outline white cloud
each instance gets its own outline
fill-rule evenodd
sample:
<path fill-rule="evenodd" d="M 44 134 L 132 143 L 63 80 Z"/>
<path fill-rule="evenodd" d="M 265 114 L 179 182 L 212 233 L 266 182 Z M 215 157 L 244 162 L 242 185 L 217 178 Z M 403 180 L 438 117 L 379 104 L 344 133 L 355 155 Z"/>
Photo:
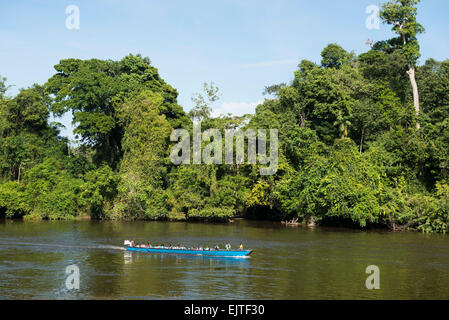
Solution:
<path fill-rule="evenodd" d="M 260 102 L 225 102 L 218 107 L 213 109 L 212 116 L 216 117 L 230 113 L 236 116 L 241 116 L 245 114 L 254 114 L 256 106 L 264 102 L 262 101 L 258 101 Z"/>
<path fill-rule="evenodd" d="M 300 60 L 295 59 L 292 59 L 288 60 L 281 60 L 267 61 L 250 64 L 244 64 L 243 67 L 246 68 L 255 68 L 266 67 L 276 65 L 298 64 L 300 63 Z"/>

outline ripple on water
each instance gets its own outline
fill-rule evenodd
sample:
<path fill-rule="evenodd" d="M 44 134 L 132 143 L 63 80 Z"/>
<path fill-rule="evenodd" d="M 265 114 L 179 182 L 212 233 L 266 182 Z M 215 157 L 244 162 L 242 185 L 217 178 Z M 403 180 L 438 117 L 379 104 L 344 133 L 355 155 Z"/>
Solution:
<path fill-rule="evenodd" d="M 272 223 L 240 221 L 230 225 L 213 225 L 147 222 L 114 223 L 100 222 L 11 223 L 7 221 L 3 225 L 0 237 L 0 297 L 10 299 L 253 299 L 449 299 L 449 242 L 442 236 L 425 236 L 415 233 L 359 232 L 342 229 L 290 229 L 278 227 Z M 255 251 L 249 259 L 222 259 L 203 257 L 176 256 L 125 252 L 122 247 L 123 240 L 132 238 L 157 243 L 183 243 L 187 245 L 213 245 L 230 241 L 234 245 L 242 243 Z M 75 263 L 80 269 L 80 292 L 71 292 L 65 288 L 65 267 Z M 372 291 L 365 289 L 366 267 L 373 264 L 379 266 L 381 273 L 381 291 Z"/>

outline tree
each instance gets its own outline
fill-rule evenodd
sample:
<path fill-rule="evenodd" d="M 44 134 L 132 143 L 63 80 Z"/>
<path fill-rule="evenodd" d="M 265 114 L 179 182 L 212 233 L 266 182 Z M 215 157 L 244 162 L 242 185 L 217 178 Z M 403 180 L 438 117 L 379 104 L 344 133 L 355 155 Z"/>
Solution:
<path fill-rule="evenodd" d="M 136 95 L 143 90 L 148 90 L 161 93 L 164 100 L 162 112 L 175 129 L 187 121 L 184 111 L 176 102 L 178 92 L 160 78 L 157 69 L 151 66 L 149 58 L 143 58 L 139 55 L 129 55 L 118 61 L 91 59 L 90 60 L 70 59 L 61 60 L 59 64 L 55 66 L 57 73 L 49 79 L 45 86 L 47 93 L 54 95 L 54 99 L 51 104 L 52 110 L 56 115 L 61 115 L 66 112 L 73 112 L 73 123 L 77 125 L 73 133 L 81 135 L 83 142 L 96 150 L 95 158 L 97 163 L 105 161 L 115 170 L 122 156 L 122 141 L 124 130 L 117 116 L 117 111 L 120 105 L 128 98 Z"/>
<path fill-rule="evenodd" d="M 207 83 L 205 82 L 203 85 L 203 90 L 204 94 L 197 93 L 192 96 L 192 100 L 196 105 L 189 111 L 189 115 L 192 120 L 201 121 L 210 118 L 212 111 L 211 105 L 219 99 L 219 95 L 218 94 L 219 88 L 215 86 L 213 82 Z"/>
<path fill-rule="evenodd" d="M 449 224 L 449 62 L 430 59 L 422 66 L 415 66 L 419 52 L 410 22 L 415 11 L 403 8 L 418 3 L 411 1 L 391 1 L 384 9 L 385 17 L 392 17 L 395 9 L 405 15 L 397 26 L 398 38 L 377 43 L 371 50 L 356 57 L 334 44 L 324 48 L 321 65 L 305 60 L 300 63 L 291 83 L 266 87 L 266 93 L 272 96 L 258 105 L 254 115 L 213 117 L 211 106 L 218 98 L 218 90 L 213 83 L 204 85 L 204 93 L 194 96 L 195 108 L 188 114 L 195 120 L 203 120 L 203 129 L 217 128 L 221 135 L 214 135 L 214 142 L 224 143 L 225 130 L 274 129 L 279 131 L 278 170 L 273 176 L 260 176 L 260 164 L 241 164 L 175 165 L 170 162 L 170 131 L 182 127 L 192 131 L 191 122 L 176 101 L 177 92 L 163 81 L 147 58 L 131 55 L 117 61 L 65 59 L 56 66 L 57 72 L 43 88 L 37 85 L 20 91 L 15 97 L 5 96 L 4 79 L 0 81 L 0 215 L 29 219 L 75 219 L 87 213 L 94 219 L 151 219 L 227 221 L 237 214 L 301 219 L 305 222 L 348 224 L 362 227 L 374 224 L 397 230 L 411 228 L 425 232 L 447 232 Z M 71 111 L 84 142 L 68 151 L 67 139 L 60 137 L 58 128 L 49 122 L 50 111 L 58 114 Z M 415 69 L 422 107 L 418 119 L 411 103 L 410 65 Z M 422 130 L 415 130 L 416 121 L 422 125 Z M 202 141 L 202 147 L 211 145 L 211 141 Z"/>
<path fill-rule="evenodd" d="M 415 76 L 415 68 L 417 61 L 420 57 L 419 44 L 417 40 L 417 35 L 425 31 L 424 27 L 416 21 L 417 10 L 416 6 L 421 0 L 391 0 L 387 3 L 382 5 L 380 16 L 384 23 L 392 25 L 392 30 L 400 36 L 387 41 L 376 43 L 374 47 L 389 51 L 394 51 L 398 50 L 406 59 L 408 69 L 407 72 L 412 87 L 413 97 L 413 101 L 416 116 L 419 117 L 420 113 L 420 104 L 418 87 Z M 418 130 L 420 127 L 419 119 L 416 125 Z"/>
<path fill-rule="evenodd" d="M 344 50 L 342 47 L 337 44 L 330 44 L 322 50 L 321 55 L 322 56 L 321 65 L 325 68 L 340 68 L 344 64 L 352 60 L 353 55 Z"/>
<path fill-rule="evenodd" d="M 7 79 L 5 77 L 1 77 L 0 75 L 0 100 L 3 99 L 6 92 L 8 88 L 5 83 Z"/>
<path fill-rule="evenodd" d="M 281 89 L 287 86 L 286 85 L 285 83 L 281 83 L 279 84 L 272 85 L 270 86 L 266 86 L 263 92 L 263 95 L 274 95 L 278 96 Z"/>
<path fill-rule="evenodd" d="M 420 87 L 420 96 L 423 107 L 422 111 L 424 115 L 422 118 L 426 125 L 425 131 L 426 139 L 433 150 L 432 161 L 428 163 L 429 169 L 435 172 L 434 176 L 437 180 L 449 177 L 449 105 L 449 60 L 439 62 L 429 58 L 424 65 L 418 68 L 417 73 L 417 80 Z"/>
<path fill-rule="evenodd" d="M 164 188 L 164 179 L 167 173 L 168 157 L 168 148 L 170 133 L 173 129 L 163 113 L 163 106 L 164 100 L 161 94 L 148 90 L 128 99 L 120 106 L 118 116 L 124 128 L 124 134 L 122 143 L 123 153 L 123 158 L 120 164 L 120 181 L 118 185 L 118 196 L 114 207 L 115 213 L 119 216 L 126 216 L 136 218 L 162 218 L 168 216 L 167 203 L 167 198 Z"/>
<path fill-rule="evenodd" d="M 284 108 L 283 112 L 291 112 L 300 127 L 308 126 L 317 132 L 321 139 L 327 143 L 332 144 L 336 137 L 348 137 L 351 124 L 351 117 L 352 109 L 356 101 L 360 99 L 367 94 L 367 85 L 360 71 L 348 64 L 331 67 L 319 67 L 304 60 L 295 73 L 295 77 L 291 86 L 281 89 L 280 94 L 280 101 Z"/>
<path fill-rule="evenodd" d="M 57 139 L 58 130 L 48 124 L 49 111 L 44 99 L 41 94 L 40 87 L 36 85 L 30 88 L 20 90 L 16 97 L 0 100 L 0 175 L 7 178 L 20 181 L 26 168 L 29 168 L 41 161 L 47 155 L 53 153 L 54 156 L 60 156 L 64 144 Z"/>

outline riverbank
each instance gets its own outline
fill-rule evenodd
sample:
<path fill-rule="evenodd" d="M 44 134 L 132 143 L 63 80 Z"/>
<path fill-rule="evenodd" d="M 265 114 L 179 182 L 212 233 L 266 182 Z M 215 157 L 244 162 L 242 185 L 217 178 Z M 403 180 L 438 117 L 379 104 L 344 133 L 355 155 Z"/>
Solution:
<path fill-rule="evenodd" d="M 345 230 L 349 229 L 363 231 L 377 231 L 402 232 L 406 231 L 415 232 L 419 232 L 418 230 L 410 228 L 396 229 L 390 228 L 384 224 L 367 224 L 363 229 L 356 223 L 350 220 L 328 219 L 317 223 L 314 218 L 300 220 L 294 219 L 295 223 L 290 223 L 280 217 L 270 219 L 263 215 L 257 217 L 254 215 L 247 216 L 241 215 L 227 219 L 202 219 L 198 218 L 188 219 L 122 219 L 118 220 L 93 218 L 87 215 L 71 217 L 68 219 L 51 219 L 39 217 L 32 218 L 22 217 L 18 218 L 16 217 L 9 218 L 0 216 L 0 221 L 16 221 L 29 222 L 52 221 L 72 221 L 115 222 L 173 222 L 193 224 L 229 225 L 244 221 L 252 222 L 271 223 L 290 228 L 308 228 L 312 229 L 317 228 L 332 228 Z"/>

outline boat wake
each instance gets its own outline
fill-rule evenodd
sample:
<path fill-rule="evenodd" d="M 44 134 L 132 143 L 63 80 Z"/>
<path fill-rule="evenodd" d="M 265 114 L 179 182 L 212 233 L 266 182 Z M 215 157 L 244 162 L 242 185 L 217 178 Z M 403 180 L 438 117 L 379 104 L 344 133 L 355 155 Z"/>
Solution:
<path fill-rule="evenodd" d="M 0 246 L 6 246 L 10 245 L 19 246 L 27 246 L 48 247 L 70 248 L 87 249 L 102 249 L 119 250 L 123 251 L 127 249 L 124 248 L 119 246 L 109 245 L 85 245 L 53 244 L 46 243 L 24 242 L 11 241 L 3 242 L 5 241 L 0 241 Z"/>
<path fill-rule="evenodd" d="M 120 250 L 125 251 L 127 250 L 123 247 L 110 245 L 99 245 L 95 247 L 103 249 L 107 249 Z"/>

